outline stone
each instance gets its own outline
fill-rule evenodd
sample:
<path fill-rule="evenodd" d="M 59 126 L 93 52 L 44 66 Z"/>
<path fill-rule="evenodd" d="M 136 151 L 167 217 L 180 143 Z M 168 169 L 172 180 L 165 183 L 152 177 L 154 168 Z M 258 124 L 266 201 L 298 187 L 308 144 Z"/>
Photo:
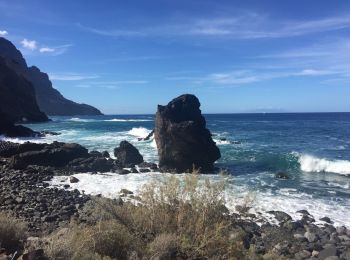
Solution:
<path fill-rule="evenodd" d="M 127 141 L 122 141 L 117 148 L 114 149 L 114 155 L 115 155 L 122 166 L 123 167 L 133 166 L 139 164 L 143 162 L 143 158 L 142 156 L 137 149 L 137 148 Z"/>
<path fill-rule="evenodd" d="M 285 172 L 279 172 L 275 174 L 275 178 L 280 179 L 290 179 L 289 175 Z"/>
<path fill-rule="evenodd" d="M 310 231 L 306 231 L 308 232 L 305 232 L 304 237 L 310 242 L 314 242 L 318 240 L 318 238 L 316 234 Z"/>
<path fill-rule="evenodd" d="M 295 253 L 295 258 L 298 259 L 305 259 L 311 257 L 311 253 L 310 252 L 306 250 L 303 250 L 301 251 L 296 254 Z"/>
<path fill-rule="evenodd" d="M 328 217 L 324 217 L 320 218 L 320 220 L 325 222 L 328 223 L 332 223 L 331 219 Z"/>
<path fill-rule="evenodd" d="M 332 245 L 325 248 L 319 252 L 318 257 L 320 259 L 326 259 L 327 257 L 336 256 L 337 256 L 337 250 L 335 246 L 333 245 Z"/>
<path fill-rule="evenodd" d="M 336 230 L 338 234 L 346 234 L 347 229 L 345 229 L 347 228 L 343 226 L 339 226 L 335 228 L 337 229 Z"/>
<path fill-rule="evenodd" d="M 292 220 L 292 217 L 286 213 L 281 211 L 268 211 L 267 213 L 274 215 L 276 219 L 280 222 L 286 222 Z"/>
<path fill-rule="evenodd" d="M 339 260 L 339 257 L 337 256 L 330 256 L 328 257 L 327 257 L 323 260 Z"/>
<path fill-rule="evenodd" d="M 138 163 L 138 167 L 143 168 L 149 168 L 153 170 L 157 169 L 158 168 L 157 164 L 148 162 L 143 162 L 139 164 Z"/>
<path fill-rule="evenodd" d="M 106 158 L 110 158 L 110 155 L 108 151 L 103 151 L 102 154 L 102 156 Z"/>
<path fill-rule="evenodd" d="M 299 210 L 295 212 L 298 213 L 299 213 L 303 215 L 310 215 L 310 213 L 306 210 Z"/>
<path fill-rule="evenodd" d="M 79 179 L 73 176 L 70 176 L 69 179 L 70 183 L 75 183 L 79 182 Z"/>
<path fill-rule="evenodd" d="M 125 189 L 121 189 L 119 193 L 122 197 L 123 196 L 132 195 L 134 193 L 132 191 Z"/>
<path fill-rule="evenodd" d="M 159 166 L 163 171 L 178 172 L 191 172 L 193 168 L 198 169 L 202 172 L 211 172 L 214 168 L 214 162 L 221 157 L 220 151 L 212 139 L 210 131 L 206 127 L 206 122 L 201 113 L 199 99 L 193 95 L 186 94 L 178 97 L 169 102 L 166 106 L 159 105 L 156 115 L 154 135 L 158 150 L 159 160 Z"/>

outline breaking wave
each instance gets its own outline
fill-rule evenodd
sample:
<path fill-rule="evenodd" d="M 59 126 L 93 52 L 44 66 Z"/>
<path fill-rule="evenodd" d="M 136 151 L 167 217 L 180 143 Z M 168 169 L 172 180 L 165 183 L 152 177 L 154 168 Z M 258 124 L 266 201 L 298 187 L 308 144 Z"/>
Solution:
<path fill-rule="evenodd" d="M 128 134 L 139 138 L 143 138 L 147 137 L 147 135 L 152 131 L 148 129 L 143 127 L 135 127 L 133 128 L 129 131 L 128 130 Z"/>
<path fill-rule="evenodd" d="M 350 175 L 350 161 L 344 160 L 331 160 L 323 158 L 319 158 L 312 155 L 306 154 L 300 154 L 299 157 L 298 162 L 300 163 L 300 167 L 302 171 L 307 172 L 327 172 L 340 174 L 345 175 Z"/>
<path fill-rule="evenodd" d="M 149 122 L 154 120 L 148 119 L 121 119 L 115 118 L 113 119 L 104 120 L 102 121 L 109 122 Z"/>

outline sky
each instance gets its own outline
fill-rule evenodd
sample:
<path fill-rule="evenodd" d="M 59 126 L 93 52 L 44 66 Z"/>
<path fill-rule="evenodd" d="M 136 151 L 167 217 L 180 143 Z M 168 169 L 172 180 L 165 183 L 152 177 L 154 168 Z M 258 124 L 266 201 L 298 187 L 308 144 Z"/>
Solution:
<path fill-rule="evenodd" d="M 327 0 L 265 0 L 225 1 L 189 0 L 102 1 L 40 0 L 34 1 L 0 0 L 0 35 L 12 41 L 23 54 L 29 65 L 35 65 L 48 74 L 54 85 L 64 96 L 77 102 L 94 105 L 106 114 L 138 114 L 155 113 L 158 104 L 167 104 L 172 98 L 185 93 L 195 94 L 201 101 L 203 113 L 283 112 L 323 112 L 350 111 L 350 0 L 331 1 Z"/>

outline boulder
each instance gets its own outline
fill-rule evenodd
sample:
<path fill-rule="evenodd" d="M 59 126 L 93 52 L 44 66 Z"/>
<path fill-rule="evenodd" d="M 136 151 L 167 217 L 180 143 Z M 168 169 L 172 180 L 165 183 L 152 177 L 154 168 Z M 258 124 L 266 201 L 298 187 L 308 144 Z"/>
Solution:
<path fill-rule="evenodd" d="M 107 160 L 106 158 L 98 156 L 91 156 L 90 152 L 90 157 L 86 158 L 78 158 L 74 160 L 69 163 L 68 168 L 73 171 L 80 172 L 106 172 L 111 171 L 111 169 L 115 167 L 112 160 Z"/>
<path fill-rule="evenodd" d="M 70 179 L 70 183 L 78 183 L 79 181 L 79 179 L 73 176 L 70 176 L 69 181 Z"/>
<path fill-rule="evenodd" d="M 0 134 L 2 134 L 8 137 L 35 137 L 40 135 L 40 133 L 34 131 L 28 128 L 21 125 L 15 125 L 13 122 L 9 121 L 6 119 L 0 114 Z"/>
<path fill-rule="evenodd" d="M 289 175 L 285 172 L 278 172 L 275 174 L 275 178 L 278 179 L 290 179 Z"/>
<path fill-rule="evenodd" d="M 159 105 L 156 115 L 155 128 L 154 134 L 158 150 L 159 158 L 159 166 L 163 171 L 180 172 L 186 172 L 190 171 L 194 168 L 200 168 L 201 172 L 209 172 L 213 170 L 214 162 L 221 157 L 220 151 L 212 139 L 210 131 L 206 127 L 206 122 L 201 113 L 200 107 L 200 103 L 197 97 L 193 95 L 185 94 L 174 99 L 165 106 Z"/>
<path fill-rule="evenodd" d="M 143 158 L 141 154 L 139 152 L 136 147 L 133 146 L 133 145 L 126 141 L 122 141 L 118 147 L 114 149 L 114 154 L 120 163 L 122 167 L 134 166 L 143 162 Z"/>
<path fill-rule="evenodd" d="M 14 169 L 23 169 L 30 165 L 50 166 L 55 167 L 63 167 L 67 165 L 71 161 L 77 158 L 88 157 L 88 150 L 82 146 L 78 144 L 70 143 L 65 143 L 53 142 L 52 144 L 44 145 L 43 149 L 34 151 L 29 151 L 15 155 L 11 159 L 10 166 Z"/>

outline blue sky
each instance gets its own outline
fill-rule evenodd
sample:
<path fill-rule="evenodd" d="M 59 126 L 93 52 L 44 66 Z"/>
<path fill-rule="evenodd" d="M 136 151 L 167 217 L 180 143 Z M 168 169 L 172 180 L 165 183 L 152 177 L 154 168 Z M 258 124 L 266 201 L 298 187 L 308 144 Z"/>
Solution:
<path fill-rule="evenodd" d="M 22 1 L 0 1 L 0 34 L 13 42 L 23 53 L 29 65 L 36 65 L 43 71 L 48 73 L 55 87 L 65 96 L 76 101 L 91 104 L 108 114 L 143 113 L 154 113 L 158 104 L 165 104 L 175 96 L 185 93 L 193 93 L 200 98 L 203 111 L 208 113 L 255 112 L 350 111 L 350 4 L 349 0 L 325 1 L 321 0 L 229 1 L 182 0 L 113 1 Z"/>

